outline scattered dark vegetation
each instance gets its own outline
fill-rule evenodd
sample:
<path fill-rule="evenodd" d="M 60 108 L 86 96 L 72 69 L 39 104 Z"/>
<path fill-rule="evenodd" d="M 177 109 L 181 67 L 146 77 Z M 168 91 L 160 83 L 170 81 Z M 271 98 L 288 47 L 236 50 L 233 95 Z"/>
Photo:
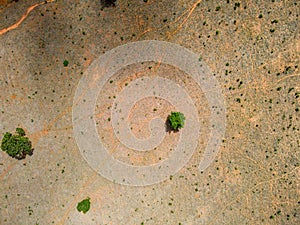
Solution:
<path fill-rule="evenodd" d="M 25 158 L 27 154 L 32 156 L 33 150 L 31 142 L 28 137 L 25 137 L 25 131 L 21 128 L 16 128 L 16 134 L 12 134 L 8 132 L 5 133 L 1 144 L 1 149 L 7 153 L 8 155 L 12 157 L 20 160 Z"/>

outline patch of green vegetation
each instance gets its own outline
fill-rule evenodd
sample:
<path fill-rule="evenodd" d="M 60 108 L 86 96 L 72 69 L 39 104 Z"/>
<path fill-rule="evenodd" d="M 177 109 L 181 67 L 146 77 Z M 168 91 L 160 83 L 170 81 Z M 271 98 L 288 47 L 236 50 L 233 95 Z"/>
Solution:
<path fill-rule="evenodd" d="M 5 133 L 1 144 L 1 149 L 7 153 L 10 156 L 17 159 L 24 159 L 28 153 L 29 156 L 30 155 L 32 154 L 33 150 L 31 142 L 28 137 L 25 137 L 25 131 L 21 128 L 16 128 L 16 134 L 12 134 L 8 132 Z"/>
<path fill-rule="evenodd" d="M 21 128 L 16 128 L 16 133 L 21 136 L 25 136 L 25 131 Z"/>
<path fill-rule="evenodd" d="M 66 60 L 64 60 L 63 64 L 66 68 L 69 64 L 70 63 Z"/>
<path fill-rule="evenodd" d="M 90 199 L 89 197 L 85 199 L 78 203 L 77 208 L 77 209 L 79 212 L 83 212 L 85 214 L 88 210 L 89 212 L 90 206 Z"/>
<path fill-rule="evenodd" d="M 181 128 L 185 127 L 184 126 L 185 117 L 183 113 L 179 112 L 171 112 L 171 113 L 168 117 L 168 122 L 170 126 L 170 127 L 172 130 L 177 131 Z"/>

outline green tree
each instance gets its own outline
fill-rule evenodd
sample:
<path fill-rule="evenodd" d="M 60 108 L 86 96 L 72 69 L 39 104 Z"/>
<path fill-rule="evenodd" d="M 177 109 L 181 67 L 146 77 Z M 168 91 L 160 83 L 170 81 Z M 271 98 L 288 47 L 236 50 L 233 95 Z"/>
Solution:
<path fill-rule="evenodd" d="M 85 199 L 78 203 L 77 208 L 77 209 L 79 212 L 83 212 L 85 214 L 90 208 L 90 199 L 89 197 Z"/>
<path fill-rule="evenodd" d="M 182 128 L 184 127 L 185 121 L 185 117 L 183 113 L 179 112 L 171 112 L 171 114 L 169 115 L 167 120 L 169 124 L 168 124 L 172 130 L 177 131 Z"/>
<path fill-rule="evenodd" d="M 27 154 L 31 155 L 33 151 L 32 145 L 31 142 L 28 137 L 25 137 L 25 131 L 21 128 L 16 128 L 16 134 L 12 134 L 8 132 L 5 133 L 1 143 L 1 149 L 7 153 L 10 156 L 17 159 L 21 159 L 25 158 Z"/>

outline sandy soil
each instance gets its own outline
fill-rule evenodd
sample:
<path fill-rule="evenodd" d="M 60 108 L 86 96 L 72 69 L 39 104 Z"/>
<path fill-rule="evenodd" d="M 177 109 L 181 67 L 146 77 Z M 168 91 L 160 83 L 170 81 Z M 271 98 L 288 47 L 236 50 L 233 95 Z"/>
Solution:
<path fill-rule="evenodd" d="M 300 219 L 299 210 L 300 89 L 299 58 L 299 2 L 295 0 L 241 1 L 133 0 L 117 1 L 115 7 L 103 7 L 100 1 L 60 0 L 47 2 L 38 0 L 5 1 L 0 1 L 0 139 L 6 131 L 13 132 L 17 126 L 24 128 L 34 147 L 33 155 L 21 160 L 12 159 L 4 152 L 0 151 L 0 225 L 57 224 L 173 224 L 299 224 Z M 73 114 L 75 97 L 81 80 L 89 76 L 95 62 L 119 46 L 143 40 L 159 40 L 179 45 L 198 55 L 199 62 L 209 67 L 212 75 L 218 82 L 226 109 L 226 130 L 212 164 L 202 172 L 198 170 L 211 136 L 211 120 L 212 110 L 207 93 L 191 76 L 176 65 L 170 65 L 160 62 L 135 63 L 119 70 L 110 77 L 97 95 L 93 119 L 99 139 L 113 158 L 125 164 L 140 167 L 158 163 L 169 158 L 180 141 L 181 133 L 166 133 L 165 138 L 157 148 L 144 152 L 129 148 L 120 141 L 112 126 L 111 108 L 121 92 L 141 77 L 162 77 L 176 83 L 174 89 L 181 87 L 185 89 L 197 110 L 201 130 L 196 148 L 188 161 L 178 172 L 158 183 L 145 186 L 133 186 L 120 184 L 104 177 L 86 160 L 77 142 Z M 134 103 L 125 121 L 130 125 L 132 134 L 137 138 L 147 139 L 152 136 L 149 124 L 153 118 L 165 118 L 175 107 L 167 100 L 150 96 Z M 91 209 L 85 214 L 76 211 L 77 203 L 87 197 L 91 198 Z M 106 73 L 98 73 L 91 85 L 97 85 Z M 133 52 L 138 60 L 140 52 Z M 90 139 L 86 136 L 89 149 Z"/>

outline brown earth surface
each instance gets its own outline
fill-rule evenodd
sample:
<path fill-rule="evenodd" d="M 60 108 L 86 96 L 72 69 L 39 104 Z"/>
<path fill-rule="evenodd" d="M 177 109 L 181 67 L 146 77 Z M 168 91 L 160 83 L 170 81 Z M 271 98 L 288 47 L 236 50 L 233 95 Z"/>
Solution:
<path fill-rule="evenodd" d="M 300 224 L 299 165 L 300 134 L 299 13 L 299 1 L 291 0 L 227 1 L 223 0 L 203 1 L 132 0 L 116 1 L 115 7 L 103 7 L 102 1 L 58 0 L 54 1 L 26 0 L 13 1 L 1 0 L 0 5 L 0 138 L 7 132 L 14 132 L 16 127 L 22 127 L 32 142 L 34 149 L 33 155 L 21 160 L 11 159 L 4 151 L 0 152 L 0 225 L 33 224 L 117 224 L 175 224 L 179 225 L 218 224 Z M 119 46 L 136 41 L 153 40 L 165 41 L 180 45 L 199 55 L 199 60 L 209 66 L 213 75 L 218 81 L 225 100 L 226 110 L 226 132 L 214 162 L 202 173 L 197 170 L 210 136 L 209 119 L 211 113 L 206 95 L 193 78 L 173 65 L 168 65 L 158 62 L 137 63 L 117 71 L 98 94 L 94 117 L 98 135 L 113 158 L 129 165 L 140 166 L 155 164 L 168 158 L 180 140 L 180 133 L 167 132 L 163 142 L 155 149 L 143 153 L 126 147 L 117 137 L 111 123 L 111 107 L 119 92 L 135 80 L 144 76 L 153 77 L 157 76 L 169 79 L 185 89 L 193 101 L 198 113 L 201 130 L 197 147 L 189 161 L 182 169 L 168 179 L 157 184 L 138 187 L 122 185 L 108 180 L 95 171 L 82 156 L 73 133 L 72 111 L 74 98 L 78 83 L 86 75 L 89 67 L 98 57 Z M 158 117 L 165 119 L 174 106 L 164 99 L 148 97 L 136 102 L 126 119 L 134 135 L 138 138 L 148 138 L 151 134 L 148 125 L 151 120 Z M 91 198 L 91 209 L 85 214 L 76 211 L 77 203 L 86 197 Z M 69 65 L 64 66 L 65 59 Z"/>

